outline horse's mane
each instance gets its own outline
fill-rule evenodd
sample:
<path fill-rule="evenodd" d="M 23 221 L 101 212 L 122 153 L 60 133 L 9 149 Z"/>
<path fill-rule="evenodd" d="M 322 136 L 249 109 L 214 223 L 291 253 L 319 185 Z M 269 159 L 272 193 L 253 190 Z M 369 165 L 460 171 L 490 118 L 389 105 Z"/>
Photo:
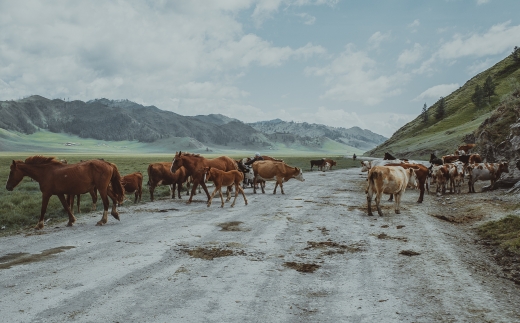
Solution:
<path fill-rule="evenodd" d="M 182 156 L 195 157 L 203 157 L 199 155 L 201 154 L 199 154 L 191 153 L 187 152 L 182 152 Z"/>
<path fill-rule="evenodd" d="M 38 155 L 27 158 L 24 162 L 26 163 L 24 164 L 33 164 L 31 165 L 40 164 L 62 164 L 62 162 L 54 157 L 47 157 L 39 155 Z"/>

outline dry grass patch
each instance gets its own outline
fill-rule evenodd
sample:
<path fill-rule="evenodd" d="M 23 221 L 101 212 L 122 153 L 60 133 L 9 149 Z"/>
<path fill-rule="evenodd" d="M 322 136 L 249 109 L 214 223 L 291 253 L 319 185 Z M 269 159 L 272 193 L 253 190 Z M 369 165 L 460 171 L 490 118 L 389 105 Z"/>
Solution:
<path fill-rule="evenodd" d="M 313 264 L 302 263 L 292 262 L 286 262 L 285 261 L 284 266 L 295 270 L 299 272 L 308 273 L 312 273 L 317 270 L 320 266 L 321 265 Z"/>

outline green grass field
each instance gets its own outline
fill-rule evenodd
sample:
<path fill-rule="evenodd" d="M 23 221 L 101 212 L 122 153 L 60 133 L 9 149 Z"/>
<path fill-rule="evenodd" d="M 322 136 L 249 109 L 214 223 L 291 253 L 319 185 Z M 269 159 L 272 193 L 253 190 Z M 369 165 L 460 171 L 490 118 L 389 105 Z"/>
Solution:
<path fill-rule="evenodd" d="M 35 226 L 39 218 L 41 206 L 41 194 L 38 183 L 27 177 L 11 192 L 7 191 L 4 186 L 0 191 L 0 229 L 0 235 L 10 234 Z M 69 164 L 93 158 L 101 158 L 117 164 L 121 176 L 138 171 L 143 172 L 143 188 L 142 203 L 150 203 L 149 191 L 145 185 L 148 180 L 147 168 L 150 163 L 166 161 L 170 162 L 175 154 L 142 154 L 136 155 L 96 154 L 92 156 L 85 154 L 44 154 L 44 156 L 54 156 L 60 159 L 66 159 Z M 353 167 L 359 167 L 359 162 L 336 155 L 290 156 L 275 155 L 279 158 L 283 158 L 288 165 L 299 167 L 305 172 L 310 171 L 310 159 L 331 158 L 337 161 L 337 165 L 332 169 L 343 169 Z M 50 220 L 47 225 L 66 220 L 67 216 L 58 198 L 54 195 L 49 202 L 45 218 Z M 6 184 L 12 160 L 23 160 L 35 154 L 3 153 L 0 157 L 0 179 Z M 90 213 L 91 201 L 89 194 L 84 194 L 82 197 L 81 214 Z M 170 193 L 167 186 L 157 187 L 154 194 L 156 198 L 168 198 Z M 237 159 L 248 156 L 243 154 L 231 154 L 227 156 Z M 102 203 L 99 199 L 97 206 L 97 212 L 101 217 Z M 218 154 L 206 155 L 202 156 L 210 158 L 221 156 Z M 132 201 L 127 203 L 133 203 L 133 193 L 126 196 Z"/>

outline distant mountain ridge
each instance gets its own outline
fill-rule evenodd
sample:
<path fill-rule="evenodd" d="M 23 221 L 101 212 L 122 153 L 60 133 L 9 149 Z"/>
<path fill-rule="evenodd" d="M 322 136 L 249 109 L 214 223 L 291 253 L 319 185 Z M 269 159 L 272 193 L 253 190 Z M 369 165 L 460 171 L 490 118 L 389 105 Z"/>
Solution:
<path fill-rule="evenodd" d="M 51 132 L 72 134 L 84 138 L 112 141 L 135 140 L 141 142 L 154 142 L 161 139 L 173 137 L 189 137 L 199 142 L 201 146 L 216 145 L 243 148 L 267 148 L 282 145 L 296 145 L 319 148 L 327 140 L 333 140 L 339 143 L 364 150 L 373 148 L 384 141 L 384 137 L 356 127 L 349 129 L 328 127 L 323 125 L 287 122 L 280 120 L 275 120 L 246 124 L 239 120 L 218 114 L 191 116 L 183 116 L 170 111 L 165 111 L 153 106 L 146 106 L 127 100 L 96 99 L 85 102 L 77 100 L 73 101 L 65 101 L 58 99 L 51 100 L 37 95 L 14 101 L 0 101 L 0 128 L 10 131 L 32 134 L 40 130 L 47 130 Z"/>

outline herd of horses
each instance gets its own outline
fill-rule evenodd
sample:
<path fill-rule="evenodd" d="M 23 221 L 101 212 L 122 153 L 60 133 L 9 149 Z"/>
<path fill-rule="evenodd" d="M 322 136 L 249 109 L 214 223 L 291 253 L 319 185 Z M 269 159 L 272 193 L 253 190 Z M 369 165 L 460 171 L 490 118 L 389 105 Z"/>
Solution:
<path fill-rule="evenodd" d="M 98 192 L 103 203 L 103 215 L 96 225 L 105 225 L 108 220 L 109 199 L 113 200 L 111 214 L 115 219 L 119 220 L 117 206 L 123 203 L 126 193 L 135 193 L 135 199 L 134 203 L 141 199 L 143 175 L 139 172 L 133 173 L 122 177 L 116 165 L 102 159 L 85 160 L 71 165 L 54 157 L 33 156 L 23 160 L 13 160 L 10 166 L 9 176 L 6 185 L 7 191 L 12 191 L 22 180 L 26 176 L 39 183 L 40 190 L 42 194 L 42 201 L 40 217 L 35 229 L 44 229 L 44 218 L 49 200 L 52 195 L 56 195 L 59 199 L 68 216 L 67 226 L 71 226 L 77 221 L 73 213 L 74 198 L 78 199 L 78 213 L 80 194 L 89 193 L 92 197 L 94 211 Z M 194 154 L 179 151 L 175 155 L 172 162 L 154 163 L 149 165 L 148 170 L 149 179 L 148 184 L 153 202 L 153 189 L 159 185 L 173 185 L 173 198 L 175 194 L 175 184 L 178 184 L 179 198 L 182 184 L 186 182 L 189 190 L 191 184 L 191 193 L 187 203 L 191 203 L 199 184 L 206 194 L 208 208 L 214 196 L 219 192 L 224 207 L 224 200 L 222 194 L 222 187 L 227 187 L 227 202 L 231 199 L 230 192 L 235 190 L 235 199 L 230 206 L 234 206 L 239 193 L 242 193 L 246 206 L 247 202 L 242 186 L 245 173 L 253 170 L 245 165 L 246 160 L 235 160 L 226 156 L 210 159 Z M 268 156 L 262 156 L 264 160 L 276 164 L 282 164 L 289 169 L 295 169 L 301 174 L 299 168 L 292 168 L 281 161 Z M 272 178 L 264 178 L 268 180 L 276 180 L 283 192 L 282 182 L 288 180 L 276 173 Z M 206 185 L 207 180 L 214 182 L 215 189 L 211 195 Z M 163 173 L 153 177 L 151 172 L 157 164 Z M 262 181 L 261 176 L 255 176 L 253 186 Z M 168 182 L 172 177 L 174 182 Z M 152 178 L 156 178 L 155 183 Z"/>

